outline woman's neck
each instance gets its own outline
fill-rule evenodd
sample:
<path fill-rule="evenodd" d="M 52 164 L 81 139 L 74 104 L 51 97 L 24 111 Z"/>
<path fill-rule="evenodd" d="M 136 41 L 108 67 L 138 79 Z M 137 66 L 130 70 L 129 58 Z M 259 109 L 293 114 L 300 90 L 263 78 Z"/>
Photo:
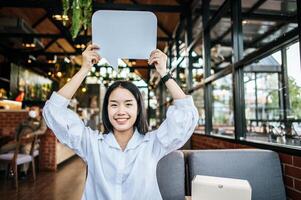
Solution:
<path fill-rule="evenodd" d="M 117 143 L 118 143 L 122 150 L 123 151 L 124 151 L 129 141 L 133 135 L 134 133 L 134 128 L 124 131 L 120 132 L 121 131 L 114 130 L 114 135 L 116 139 Z"/>

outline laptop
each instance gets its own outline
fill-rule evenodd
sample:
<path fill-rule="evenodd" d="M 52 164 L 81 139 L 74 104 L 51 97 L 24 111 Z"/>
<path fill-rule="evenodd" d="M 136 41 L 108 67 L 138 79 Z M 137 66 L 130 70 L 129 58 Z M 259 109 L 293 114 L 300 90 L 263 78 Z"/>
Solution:
<path fill-rule="evenodd" d="M 248 181 L 239 179 L 227 178 L 208 176 L 206 176 L 196 175 L 192 181 L 192 200 L 251 200 L 251 194 L 252 190 L 250 185 Z"/>

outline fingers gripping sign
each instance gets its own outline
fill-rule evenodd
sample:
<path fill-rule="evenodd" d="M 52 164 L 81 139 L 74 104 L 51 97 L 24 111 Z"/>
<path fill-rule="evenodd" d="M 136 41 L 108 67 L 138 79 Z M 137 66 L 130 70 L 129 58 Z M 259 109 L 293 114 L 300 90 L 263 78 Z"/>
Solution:
<path fill-rule="evenodd" d="M 88 45 L 84 52 L 82 54 L 82 68 L 87 70 L 90 71 L 91 67 L 95 64 L 99 62 L 101 60 L 101 56 L 97 53 L 97 50 L 99 50 L 99 46 L 98 46 L 94 44 L 89 44 L 91 45 Z"/>
<path fill-rule="evenodd" d="M 149 58 L 148 63 L 150 65 L 154 65 L 156 69 L 161 76 L 161 77 L 166 74 L 167 70 L 166 66 L 167 60 L 167 56 L 161 50 L 157 49 L 153 51 L 152 51 Z"/>

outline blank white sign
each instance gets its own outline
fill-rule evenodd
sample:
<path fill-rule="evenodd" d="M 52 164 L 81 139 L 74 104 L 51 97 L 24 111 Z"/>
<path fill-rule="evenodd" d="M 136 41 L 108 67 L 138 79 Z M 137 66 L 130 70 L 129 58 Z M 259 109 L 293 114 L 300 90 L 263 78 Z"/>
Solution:
<path fill-rule="evenodd" d="M 121 11 L 101 10 L 94 13 L 92 17 L 92 42 L 100 46 L 99 54 L 108 61 L 111 66 L 116 70 L 118 67 L 118 58 L 123 59 L 148 59 L 151 52 L 156 49 L 157 35 L 157 18 L 152 12 L 136 11 Z"/>

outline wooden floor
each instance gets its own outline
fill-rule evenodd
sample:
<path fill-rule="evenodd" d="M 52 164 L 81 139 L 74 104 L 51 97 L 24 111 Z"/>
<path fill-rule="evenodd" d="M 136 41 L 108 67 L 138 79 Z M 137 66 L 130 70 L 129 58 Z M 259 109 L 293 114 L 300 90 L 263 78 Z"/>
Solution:
<path fill-rule="evenodd" d="M 82 160 L 77 157 L 74 157 L 62 164 L 56 172 L 38 172 L 36 182 L 34 183 L 30 176 L 28 180 L 20 181 L 19 184 L 19 190 L 17 193 L 11 186 L 11 181 L 0 180 L 0 199 L 7 200 L 67 200 L 80 200 L 83 192 L 85 180 L 85 165 Z"/>

